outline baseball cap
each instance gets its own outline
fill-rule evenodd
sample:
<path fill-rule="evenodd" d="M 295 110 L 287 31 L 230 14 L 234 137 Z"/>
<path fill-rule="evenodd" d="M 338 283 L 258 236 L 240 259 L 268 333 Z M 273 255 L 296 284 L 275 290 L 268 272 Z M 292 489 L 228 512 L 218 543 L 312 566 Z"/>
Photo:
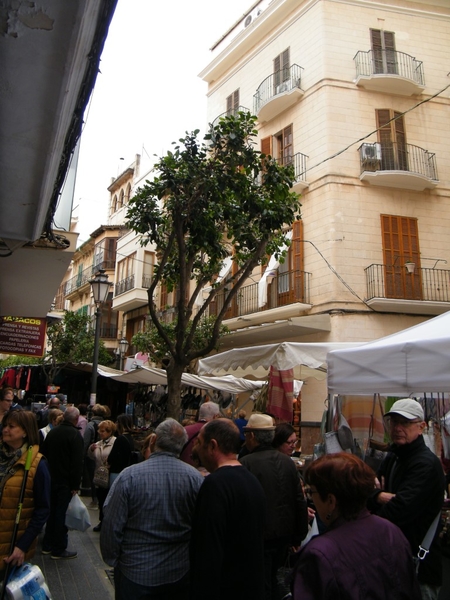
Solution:
<path fill-rule="evenodd" d="M 422 407 L 417 401 L 410 398 L 406 398 L 395 401 L 389 412 L 385 413 L 385 417 L 397 414 L 405 418 L 410 420 L 419 419 L 422 421 L 424 420 L 424 412 Z"/>

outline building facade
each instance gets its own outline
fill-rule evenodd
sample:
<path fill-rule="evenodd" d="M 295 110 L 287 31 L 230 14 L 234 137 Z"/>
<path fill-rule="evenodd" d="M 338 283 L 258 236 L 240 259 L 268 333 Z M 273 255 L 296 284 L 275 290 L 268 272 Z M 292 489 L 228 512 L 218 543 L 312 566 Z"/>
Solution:
<path fill-rule="evenodd" d="M 450 47 L 450 5 L 444 0 L 379 0 L 260 0 L 213 46 L 210 62 L 199 75 L 208 83 L 208 122 L 213 123 L 220 115 L 247 109 L 256 115 L 260 149 L 286 164 L 293 163 L 296 175 L 295 190 L 302 194 L 302 226 L 294 232 L 288 259 L 271 277 L 265 306 L 255 300 L 236 305 L 227 323 L 234 332 L 226 337 L 223 349 L 282 341 L 321 342 L 368 341 L 399 331 L 450 309 L 450 143 L 450 97 L 448 59 Z M 302 421 L 320 421 L 326 390 L 326 382 L 310 379 L 302 392 Z M 258 293 L 253 284 L 240 290 L 241 300 Z"/>

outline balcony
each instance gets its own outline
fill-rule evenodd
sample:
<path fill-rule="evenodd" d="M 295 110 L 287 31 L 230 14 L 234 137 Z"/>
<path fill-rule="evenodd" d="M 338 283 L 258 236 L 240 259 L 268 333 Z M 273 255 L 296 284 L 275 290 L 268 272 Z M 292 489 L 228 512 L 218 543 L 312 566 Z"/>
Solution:
<path fill-rule="evenodd" d="M 143 275 L 139 286 L 139 281 L 136 281 L 136 276 L 133 274 L 126 278 L 119 281 L 115 284 L 115 288 L 113 302 L 113 310 L 128 311 L 145 306 L 148 302 L 148 296 L 147 291 L 150 286 L 152 279 L 152 275 Z"/>
<path fill-rule="evenodd" d="M 294 155 L 277 159 L 276 161 L 285 166 L 290 165 L 294 165 L 295 181 L 292 190 L 297 193 L 300 193 L 309 186 L 306 180 L 306 164 L 308 156 L 301 153 L 296 153 Z"/>
<path fill-rule="evenodd" d="M 303 68 L 295 64 L 290 67 L 291 68 L 275 72 L 265 79 L 260 85 L 254 95 L 254 114 L 258 116 L 258 121 L 261 123 L 269 121 L 293 105 L 305 94 L 301 87 L 301 75 Z"/>
<path fill-rule="evenodd" d="M 438 179 L 435 154 L 415 145 L 407 144 L 400 144 L 395 142 L 387 143 L 364 143 L 359 147 L 361 169 L 360 180 L 373 185 L 420 191 L 427 189 L 434 189 L 438 183 Z"/>
<path fill-rule="evenodd" d="M 291 271 L 283 273 L 278 273 L 268 286 L 267 303 L 262 307 L 259 306 L 259 288 L 257 282 L 241 288 L 226 313 L 224 320 L 241 317 L 252 314 L 264 312 L 267 317 L 263 317 L 263 321 L 273 321 L 274 317 L 271 318 L 266 312 L 272 309 L 277 309 L 295 304 L 299 304 L 307 305 L 303 310 L 310 307 L 310 278 L 311 274 L 303 271 Z M 209 307 L 209 315 L 217 315 L 223 306 L 224 299 L 226 291 L 222 291 L 216 295 L 214 300 Z"/>
<path fill-rule="evenodd" d="M 115 270 L 115 256 L 114 259 L 101 262 L 85 269 L 69 280 L 64 285 L 64 296 L 68 297 L 73 294 L 78 292 L 85 286 L 89 286 L 89 280 L 92 279 L 99 270 Z"/>
<path fill-rule="evenodd" d="M 213 128 L 217 126 L 220 120 L 220 119 L 224 118 L 228 116 L 236 116 L 241 112 L 247 113 L 251 110 L 243 106 L 239 106 L 223 113 L 216 117 L 211 124 L 211 128 Z"/>
<path fill-rule="evenodd" d="M 437 315 L 450 310 L 450 270 L 418 267 L 414 265 L 411 273 L 404 265 L 393 265 L 373 264 L 365 269 L 367 296 L 367 303 L 373 310 L 381 312 L 395 312 L 411 314 Z"/>
<path fill-rule="evenodd" d="M 116 340 L 117 338 L 117 326 L 108 325 L 106 326 L 101 325 L 100 332 L 100 338 L 103 339 L 112 339 Z"/>
<path fill-rule="evenodd" d="M 410 55 L 392 50 L 370 50 L 366 52 L 360 50 L 354 57 L 356 68 L 356 75 L 355 84 L 371 91 L 403 95 L 407 96 L 421 94 L 425 88 L 425 83 L 423 71 L 423 63 Z"/>

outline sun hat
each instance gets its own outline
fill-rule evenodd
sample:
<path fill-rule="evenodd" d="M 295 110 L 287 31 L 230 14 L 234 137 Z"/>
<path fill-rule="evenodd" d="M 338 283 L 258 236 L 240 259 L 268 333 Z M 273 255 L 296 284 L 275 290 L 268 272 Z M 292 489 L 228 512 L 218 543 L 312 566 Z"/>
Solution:
<path fill-rule="evenodd" d="M 417 419 L 424 420 L 424 412 L 422 407 L 417 401 L 410 398 L 406 398 L 395 401 L 389 412 L 385 413 L 385 417 L 397 414 L 407 419 L 412 420 Z"/>
<path fill-rule="evenodd" d="M 244 431 L 259 430 L 267 430 L 265 431 L 275 430 L 275 426 L 274 426 L 272 417 L 269 415 L 258 413 L 256 413 L 251 415 L 246 426 L 244 427 Z"/>

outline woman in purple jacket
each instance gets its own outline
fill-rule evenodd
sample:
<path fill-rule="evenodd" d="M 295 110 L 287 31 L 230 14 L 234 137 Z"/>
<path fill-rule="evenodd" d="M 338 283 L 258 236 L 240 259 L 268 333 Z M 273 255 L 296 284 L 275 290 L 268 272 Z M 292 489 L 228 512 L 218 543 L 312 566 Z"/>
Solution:
<path fill-rule="evenodd" d="M 370 514 L 364 506 L 375 485 L 375 473 L 362 461 L 352 454 L 340 453 L 323 456 L 312 463 L 305 475 L 308 493 L 312 499 L 318 514 L 327 527 L 326 532 L 314 538 L 300 550 L 295 569 L 292 590 L 294 600 L 420 600 L 421 596 L 409 544 L 398 527 L 385 519 Z"/>

